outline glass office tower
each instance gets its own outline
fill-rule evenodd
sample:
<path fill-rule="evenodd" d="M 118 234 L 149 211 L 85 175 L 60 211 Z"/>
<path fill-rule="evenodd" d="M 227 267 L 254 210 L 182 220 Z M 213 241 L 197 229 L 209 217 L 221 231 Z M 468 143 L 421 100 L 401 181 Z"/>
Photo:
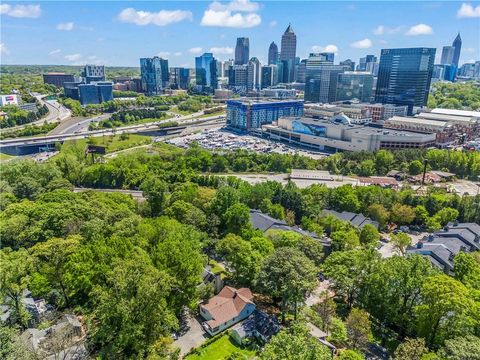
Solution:
<path fill-rule="evenodd" d="M 196 86 L 201 86 L 203 91 L 212 91 L 217 88 L 217 63 L 212 53 L 205 53 L 200 56 L 195 58 L 196 82 Z"/>
<path fill-rule="evenodd" d="M 431 82 L 436 49 L 434 48 L 401 48 L 399 49 L 382 49 L 381 54 L 376 90 L 375 101 L 386 104 L 404 105 L 408 105 L 408 113 L 412 114 L 414 106 L 426 106 Z"/>
<path fill-rule="evenodd" d="M 248 63 L 249 59 L 249 38 L 245 37 L 241 37 L 237 39 L 235 51 L 235 64 L 238 65 L 243 65 Z"/>
<path fill-rule="evenodd" d="M 367 72 L 347 72 L 338 74 L 338 79 L 336 91 L 336 101 L 343 101 L 357 99 L 362 102 L 370 102 L 373 92 L 373 85 L 374 79 L 373 74 Z"/>
<path fill-rule="evenodd" d="M 140 58 L 140 64 L 142 87 L 146 94 L 147 95 L 157 95 L 162 94 L 163 90 L 168 84 L 169 77 L 168 60 L 157 57 L 151 58 Z"/>

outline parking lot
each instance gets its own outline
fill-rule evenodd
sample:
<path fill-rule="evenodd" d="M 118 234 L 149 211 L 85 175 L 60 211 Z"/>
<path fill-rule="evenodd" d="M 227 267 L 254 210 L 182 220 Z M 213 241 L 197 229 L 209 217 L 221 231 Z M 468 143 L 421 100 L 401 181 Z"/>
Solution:
<path fill-rule="evenodd" d="M 317 159 L 328 156 L 328 154 L 317 153 L 287 146 L 287 145 L 263 139 L 253 136 L 236 134 L 228 131 L 222 128 L 206 129 L 198 133 L 177 137 L 166 141 L 167 143 L 186 148 L 193 142 L 197 142 L 202 148 L 213 150 L 230 150 L 245 149 L 255 151 L 261 153 L 297 154 Z"/>

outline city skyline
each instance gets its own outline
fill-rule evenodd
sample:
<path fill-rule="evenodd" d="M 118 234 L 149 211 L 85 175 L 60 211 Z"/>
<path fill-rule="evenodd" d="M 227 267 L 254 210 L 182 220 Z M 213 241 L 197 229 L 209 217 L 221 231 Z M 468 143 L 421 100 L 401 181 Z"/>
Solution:
<path fill-rule="evenodd" d="M 297 57 L 306 58 L 310 52 L 331 51 L 335 53 L 335 63 L 349 58 L 358 63 L 358 59 L 368 54 L 379 56 L 382 48 L 421 47 L 435 47 L 437 51 L 435 63 L 439 63 L 442 47 L 450 44 L 459 31 L 463 42 L 460 64 L 479 59 L 480 27 L 480 2 L 416 2 L 390 3 L 386 6 L 378 6 L 378 2 L 299 2 L 295 4 L 299 11 L 291 12 L 291 2 L 254 2 L 246 0 L 239 0 L 230 2 L 109 2 L 108 7 L 101 3 L 66 2 L 9 2 L 1 5 L 2 27 L 1 64 L 78 65 L 89 63 L 111 66 L 138 66 L 138 58 L 160 56 L 168 59 L 170 66 L 194 67 L 194 58 L 204 52 L 211 52 L 220 60 L 234 58 L 236 37 L 250 37 L 250 57 L 257 57 L 263 65 L 267 63 L 269 44 L 273 41 L 278 45 L 285 28 L 291 23 L 297 37 Z M 43 41 L 31 42 L 32 30 Z"/>

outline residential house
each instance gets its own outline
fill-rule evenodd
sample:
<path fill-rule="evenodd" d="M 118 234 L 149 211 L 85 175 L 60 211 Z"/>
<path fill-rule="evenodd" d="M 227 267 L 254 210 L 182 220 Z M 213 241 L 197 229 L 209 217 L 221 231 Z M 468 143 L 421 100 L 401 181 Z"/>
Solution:
<path fill-rule="evenodd" d="M 480 225 L 473 223 L 462 223 L 454 222 L 448 224 L 444 229 L 433 234 L 428 235 L 423 241 L 418 242 L 415 248 L 408 249 L 406 253 L 415 254 L 419 254 L 427 257 L 433 265 L 450 275 L 453 274 L 454 267 L 453 258 L 461 251 L 467 252 L 480 251 Z"/>
<path fill-rule="evenodd" d="M 198 286 L 199 290 L 208 286 L 212 286 L 214 293 L 214 294 L 218 294 L 221 290 L 222 289 L 224 284 L 221 273 L 215 273 L 212 271 L 212 267 L 210 265 L 206 265 L 204 268 L 202 275 L 202 281 Z"/>
<path fill-rule="evenodd" d="M 289 226 L 285 221 L 276 219 L 267 214 L 263 213 L 259 210 L 250 209 L 250 221 L 253 227 L 254 228 L 265 232 L 272 229 L 273 230 L 292 231 L 302 235 L 311 237 L 316 240 L 317 240 L 323 245 L 324 251 L 327 255 L 330 252 L 331 244 L 330 240 L 325 238 L 319 238 L 316 234 L 312 232 L 306 231 L 297 226 Z"/>
<path fill-rule="evenodd" d="M 370 224 L 379 229 L 379 223 L 366 217 L 362 214 L 358 214 L 350 212 L 343 211 L 342 213 L 332 210 L 323 210 L 321 215 L 326 216 L 331 215 L 336 217 L 341 220 L 350 222 L 353 226 L 359 228 L 363 228 L 366 224 Z"/>
<path fill-rule="evenodd" d="M 263 343 L 267 343 L 271 338 L 273 336 L 280 331 L 281 327 L 276 317 L 268 314 L 259 310 L 255 310 L 251 316 L 234 327 L 230 335 L 232 339 L 240 345 L 247 339 L 255 338 Z"/>
<path fill-rule="evenodd" d="M 205 304 L 200 305 L 200 314 L 206 321 L 202 323 L 205 330 L 212 336 L 217 334 L 237 323 L 248 317 L 255 311 L 256 307 L 253 301 L 253 295 L 249 288 L 244 288 L 236 289 L 232 287 L 225 286 L 217 295 L 213 297 Z"/>

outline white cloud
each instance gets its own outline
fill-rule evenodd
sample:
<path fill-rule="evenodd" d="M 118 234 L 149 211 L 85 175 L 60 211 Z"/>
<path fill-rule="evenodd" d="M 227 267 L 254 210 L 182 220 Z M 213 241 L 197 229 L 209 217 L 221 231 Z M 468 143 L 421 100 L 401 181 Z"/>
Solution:
<path fill-rule="evenodd" d="M 224 55 L 233 54 L 234 50 L 232 47 L 213 47 L 209 49 L 211 53 L 219 55 Z"/>
<path fill-rule="evenodd" d="M 150 12 L 138 10 L 138 11 L 133 8 L 125 8 L 118 14 L 117 19 L 123 22 L 127 23 L 131 23 L 142 26 L 149 25 L 163 26 L 183 21 L 184 20 L 192 20 L 193 18 L 192 12 L 188 11 L 180 10 L 161 10 L 158 12 Z"/>
<path fill-rule="evenodd" d="M 409 36 L 428 35 L 433 34 L 433 28 L 426 24 L 418 24 L 409 28 L 409 30 L 404 34 Z"/>
<path fill-rule="evenodd" d="M 56 49 L 51 51 L 50 50 L 49 55 L 53 57 L 58 55 L 62 52 L 61 51 L 60 49 Z"/>
<path fill-rule="evenodd" d="M 260 7 L 258 3 L 251 2 L 248 0 L 235 0 L 226 4 L 222 4 L 216 1 L 210 4 L 207 10 L 205 10 L 201 23 L 202 26 L 231 27 L 232 28 L 251 28 L 260 25 L 261 21 L 261 17 L 256 12 Z M 245 15 L 241 13 L 245 11 Z"/>
<path fill-rule="evenodd" d="M 337 46 L 333 44 L 331 44 L 324 47 L 319 45 L 316 45 L 312 46 L 311 50 L 314 52 L 328 52 L 337 54 L 339 50 Z"/>
<path fill-rule="evenodd" d="M 172 55 L 177 56 L 181 56 L 182 54 L 182 52 L 176 52 Z"/>
<path fill-rule="evenodd" d="M 40 17 L 41 13 L 41 9 L 40 5 L 14 5 L 14 6 L 7 4 L 0 4 L 0 14 L 4 14 L 12 17 L 21 18 L 36 18 Z"/>
<path fill-rule="evenodd" d="M 277 25 L 277 21 L 271 21 L 269 24 L 270 27 L 275 27 Z"/>
<path fill-rule="evenodd" d="M 65 31 L 69 31 L 73 30 L 74 26 L 74 23 L 72 22 L 69 22 L 65 23 L 59 23 L 56 27 L 57 30 Z"/>
<path fill-rule="evenodd" d="M 361 49 L 367 49 L 371 47 L 372 47 L 373 44 L 371 40 L 367 38 L 361 40 L 351 43 L 353 44 L 350 44 L 351 47 Z"/>
<path fill-rule="evenodd" d="M 105 61 L 101 59 L 94 55 L 83 56 L 82 54 L 72 54 L 66 55 L 64 56 L 65 60 L 69 61 L 71 65 L 84 65 L 88 63 L 88 64 L 101 65 L 105 65 Z"/>
<path fill-rule="evenodd" d="M 68 54 L 70 55 L 65 55 L 65 59 L 68 61 L 77 61 L 81 59 L 82 57 L 82 55 L 80 54 Z"/>
<path fill-rule="evenodd" d="M 475 48 L 469 47 L 465 48 L 464 48 L 461 50 L 465 53 L 475 53 Z"/>
<path fill-rule="evenodd" d="M 390 27 L 385 26 L 383 25 L 379 25 L 373 30 L 373 34 L 376 35 L 382 35 L 389 34 L 387 35 L 395 34 L 401 32 L 404 28 L 404 26 Z"/>
<path fill-rule="evenodd" d="M 9 50 L 4 43 L 0 43 L 0 54 L 7 55 L 11 52 Z"/>
<path fill-rule="evenodd" d="M 249 12 L 255 12 L 259 10 L 260 6 L 258 3 L 252 2 L 248 0 L 234 0 L 229 3 L 225 4 L 215 1 L 209 5 L 209 9 L 216 11 L 228 11 Z"/>
<path fill-rule="evenodd" d="M 194 48 L 190 48 L 189 51 L 188 49 L 189 53 L 194 54 L 199 54 L 201 53 L 203 49 L 200 47 L 192 47 Z"/>
<path fill-rule="evenodd" d="M 170 56 L 171 53 L 167 51 L 164 51 L 157 53 L 157 56 L 162 58 L 166 58 Z"/>
<path fill-rule="evenodd" d="M 466 3 L 462 3 L 461 7 L 460 8 L 457 12 L 457 17 L 460 18 L 471 18 L 480 17 L 480 4 L 475 7 L 474 7 L 470 4 Z"/>

